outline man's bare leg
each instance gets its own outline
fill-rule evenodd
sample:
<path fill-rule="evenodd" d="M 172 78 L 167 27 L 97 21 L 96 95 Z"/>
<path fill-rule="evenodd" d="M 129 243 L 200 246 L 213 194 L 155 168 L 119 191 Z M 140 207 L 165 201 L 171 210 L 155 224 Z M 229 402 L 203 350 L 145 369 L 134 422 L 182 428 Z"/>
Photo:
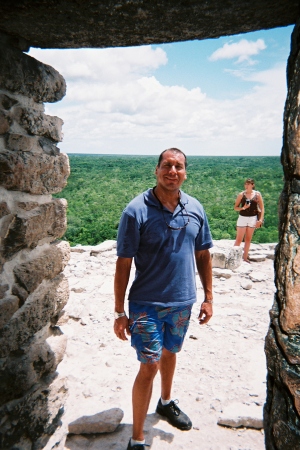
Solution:
<path fill-rule="evenodd" d="M 164 400 L 170 400 L 170 401 L 167 405 L 163 405 L 159 400 L 156 410 L 157 413 L 168 418 L 168 421 L 174 426 L 182 430 L 188 430 L 192 428 L 192 423 L 188 416 L 182 411 L 178 408 L 176 400 L 175 402 L 171 400 L 171 394 L 174 374 L 176 365 L 176 354 L 169 351 L 163 348 L 162 356 L 160 360 L 159 368 L 161 375 L 161 398 Z"/>
<path fill-rule="evenodd" d="M 142 441 L 144 438 L 144 424 L 150 401 L 152 393 L 153 381 L 155 377 L 159 366 L 159 362 L 151 364 L 152 363 L 147 364 L 141 363 L 140 368 L 134 383 L 132 393 L 133 415 L 133 427 L 132 438 L 135 440 Z"/>
<path fill-rule="evenodd" d="M 162 355 L 159 364 L 159 368 L 161 376 L 161 397 L 163 400 L 167 400 L 171 399 L 171 395 L 173 379 L 174 374 L 176 365 L 176 354 L 169 351 L 163 348 Z"/>

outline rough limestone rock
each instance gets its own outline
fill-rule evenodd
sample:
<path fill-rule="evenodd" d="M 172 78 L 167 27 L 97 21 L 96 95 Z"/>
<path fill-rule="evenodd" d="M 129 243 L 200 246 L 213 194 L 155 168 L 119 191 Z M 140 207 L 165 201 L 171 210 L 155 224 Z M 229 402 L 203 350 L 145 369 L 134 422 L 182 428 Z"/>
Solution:
<path fill-rule="evenodd" d="M 0 46 L 0 84 L 1 88 L 11 92 L 21 94 L 30 97 L 36 102 L 55 102 L 62 99 L 66 92 L 66 84 L 62 75 L 49 65 L 44 64 L 29 56 L 22 53 L 16 49 L 7 47 Z"/>
<path fill-rule="evenodd" d="M 62 130 L 63 120 L 55 116 L 50 116 L 45 114 L 38 109 L 30 108 L 25 108 L 21 106 L 17 105 L 12 108 L 10 116 L 9 116 L 11 120 L 14 120 L 29 134 L 37 136 L 42 136 L 50 139 L 56 142 L 61 142 L 63 137 Z"/>
<path fill-rule="evenodd" d="M 262 407 L 257 405 L 253 403 L 249 405 L 236 403 L 233 403 L 226 407 L 223 412 L 217 423 L 220 425 L 235 428 L 240 428 L 238 427 L 261 429 L 263 428 L 263 412 Z"/>
<path fill-rule="evenodd" d="M 11 212 L 10 211 L 6 202 L 0 202 L 0 219 L 6 215 L 7 215 Z"/>
<path fill-rule="evenodd" d="M 224 252 L 216 251 L 212 251 L 211 249 L 212 266 L 212 267 L 217 268 L 225 269 L 226 267 L 226 256 Z"/>
<path fill-rule="evenodd" d="M 27 450 L 35 448 L 40 450 L 44 448 L 49 438 L 60 425 L 67 394 L 67 390 L 66 379 L 55 374 L 44 378 L 38 383 L 21 398 L 16 401 L 4 406 L 0 408 L 0 422 L 5 424 L 5 432 L 1 437 L 1 447 L 4 449 L 10 449 L 15 448 Z M 17 436 L 16 434 L 16 428 L 18 431 Z M 40 432 L 44 429 L 44 433 Z"/>
<path fill-rule="evenodd" d="M 225 269 L 213 268 L 212 273 L 213 271 L 213 276 L 220 278 L 227 278 L 225 279 L 231 278 L 232 274 L 233 274 L 231 270 L 227 269 Z"/>
<path fill-rule="evenodd" d="M 26 152 L 30 152 L 33 154 L 42 153 L 43 151 L 39 141 L 38 137 L 34 136 L 27 136 L 20 134 L 15 133 L 11 133 L 6 136 L 5 143 L 5 149 L 15 152 L 21 151 Z"/>
<path fill-rule="evenodd" d="M 17 265 L 14 269 L 14 272 L 17 282 L 29 293 L 33 292 L 44 279 L 52 279 L 65 269 L 65 267 L 69 260 L 70 254 L 70 248 L 68 243 L 64 241 L 54 242 L 49 248 L 46 248 L 40 256 L 32 260 L 22 264 Z"/>
<path fill-rule="evenodd" d="M 0 300 L 0 329 L 4 326 L 18 309 L 19 307 L 19 300 L 18 296 L 10 295 Z"/>
<path fill-rule="evenodd" d="M 226 263 L 226 269 L 233 270 L 240 266 L 240 265 L 242 262 L 243 249 L 240 247 L 235 246 L 230 250 Z"/>
<path fill-rule="evenodd" d="M 9 286 L 10 285 L 6 284 L 3 283 L 0 287 L 0 299 L 3 299 L 5 297 L 6 293 L 6 292 L 9 288 Z"/>
<path fill-rule="evenodd" d="M 300 384 L 299 368 L 300 334 L 300 272 L 299 268 L 300 254 L 299 244 L 300 228 L 300 179 L 299 116 L 300 56 L 299 51 L 300 23 L 299 20 L 292 34 L 291 52 L 288 62 L 287 72 L 288 92 L 284 115 L 284 130 L 281 160 L 285 177 L 284 188 L 279 200 L 279 243 L 276 249 L 275 264 L 275 284 L 277 290 L 270 315 L 271 321 L 265 344 L 268 371 L 267 382 L 267 398 L 264 410 L 264 424 L 266 447 L 271 450 L 276 449 L 294 450 L 299 448 L 300 436 L 299 416 L 300 410 L 299 404 Z"/>
<path fill-rule="evenodd" d="M 16 45 L 26 47 L 24 42 L 18 42 L 18 36 L 21 41 L 26 40 L 32 46 L 46 48 L 73 48 L 127 46 L 209 38 L 283 26 L 296 22 L 299 12 L 298 0 L 277 0 L 276 2 L 268 0 L 254 0 L 250 2 L 245 0 L 221 2 L 217 0 L 193 0 L 186 2 L 175 0 L 171 2 L 166 0 L 154 1 L 145 0 L 120 2 L 115 0 L 107 0 L 103 2 L 97 2 L 88 0 L 83 3 L 73 0 L 66 0 L 58 2 L 37 2 L 33 0 L 26 0 L 26 8 L 23 2 L 2 2 L 0 9 L 0 30 L 11 35 L 11 41 Z"/>
<path fill-rule="evenodd" d="M 67 341 L 67 337 L 62 333 L 58 327 L 49 327 L 47 326 L 34 336 L 30 343 L 23 345 L 18 355 L 12 355 L 2 360 L 0 367 L 0 389 L 1 393 L 0 402 L 0 407 L 7 402 L 17 399 L 25 395 L 27 391 L 31 389 L 41 378 L 56 370 L 57 365 L 61 362 L 66 349 Z"/>
<path fill-rule="evenodd" d="M 43 282 L 27 299 L 25 303 L 12 317 L 8 322 L 0 331 L 0 358 L 8 355 L 10 351 L 15 351 L 37 332 L 58 315 L 67 302 L 69 296 L 67 279 L 61 274 L 52 280 Z"/>
<path fill-rule="evenodd" d="M 108 240 L 98 245 L 91 248 L 90 255 L 93 256 L 97 256 L 97 255 L 107 251 L 108 250 L 112 250 L 116 248 L 116 241 L 112 240 Z"/>
<path fill-rule="evenodd" d="M 40 244 L 47 242 L 51 242 L 63 236 L 66 229 L 66 210 L 67 204 L 64 199 L 53 199 L 51 202 L 43 204 L 29 211 L 23 211 L 14 217 L 10 225 L 5 237 L 2 241 L 3 250 L 2 251 L 3 256 L 10 259 L 15 253 L 25 248 L 33 248 Z"/>
<path fill-rule="evenodd" d="M 68 157 L 64 154 L 52 155 L 41 153 L 35 154 L 31 152 L 15 152 L 5 151 L 0 154 L 0 182 L 3 187 L 9 190 L 17 190 L 34 194 L 44 194 L 60 192 L 66 185 L 70 170 Z"/>
<path fill-rule="evenodd" d="M 253 286 L 251 282 L 246 280 L 241 283 L 241 287 L 245 290 L 250 290 L 252 287 Z"/>
<path fill-rule="evenodd" d="M 233 270 L 237 268 L 241 265 L 242 261 L 242 255 L 243 251 L 242 247 L 233 246 L 232 241 L 224 240 L 220 240 L 217 247 L 214 247 L 210 249 L 212 260 L 212 266 L 216 268 Z"/>
<path fill-rule="evenodd" d="M 81 417 L 69 424 L 69 433 L 74 434 L 81 434 L 104 433 L 110 433 L 114 432 L 119 425 L 122 420 L 124 415 L 123 411 L 119 408 L 111 408 L 111 409 L 96 414 L 92 416 L 85 416 Z"/>
<path fill-rule="evenodd" d="M 298 344 L 298 336 L 293 334 L 287 334 L 283 332 L 279 325 L 278 315 L 274 314 L 273 317 L 273 310 L 271 311 L 272 325 L 272 333 L 270 334 L 270 338 L 274 337 L 278 343 L 280 348 L 284 354 L 289 363 L 293 365 L 300 365 L 300 350 Z"/>
<path fill-rule="evenodd" d="M 258 272 L 254 271 L 249 274 L 249 278 L 254 282 L 261 282 L 266 281 L 266 275 L 263 273 Z"/>
<path fill-rule="evenodd" d="M 267 255 L 263 254 L 258 254 L 250 253 L 249 256 L 249 260 L 252 261 L 257 262 L 264 261 L 267 257 Z"/>

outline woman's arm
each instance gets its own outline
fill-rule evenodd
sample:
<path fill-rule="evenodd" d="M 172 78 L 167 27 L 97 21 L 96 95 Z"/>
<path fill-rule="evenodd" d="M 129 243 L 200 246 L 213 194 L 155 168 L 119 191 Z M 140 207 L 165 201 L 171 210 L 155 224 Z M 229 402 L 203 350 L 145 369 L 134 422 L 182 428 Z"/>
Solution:
<path fill-rule="evenodd" d="M 261 212 L 260 219 L 258 222 L 260 225 L 261 226 L 264 221 L 264 203 L 261 195 L 258 191 L 257 196 L 258 194 L 258 204 Z"/>
<path fill-rule="evenodd" d="M 239 211 L 247 209 L 249 206 L 244 205 L 243 207 L 240 206 L 242 198 L 243 198 L 243 192 L 241 192 L 237 197 L 235 202 L 234 209 L 234 210 L 239 212 Z"/>

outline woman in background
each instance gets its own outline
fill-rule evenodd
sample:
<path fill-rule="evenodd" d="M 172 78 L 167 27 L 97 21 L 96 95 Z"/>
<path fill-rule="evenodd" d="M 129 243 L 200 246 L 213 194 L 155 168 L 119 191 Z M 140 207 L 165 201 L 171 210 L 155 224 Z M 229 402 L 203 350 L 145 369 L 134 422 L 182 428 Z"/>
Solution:
<path fill-rule="evenodd" d="M 235 246 L 239 246 L 244 239 L 244 245 L 243 260 L 249 263 L 248 254 L 254 230 L 262 226 L 264 215 L 264 204 L 260 192 L 254 190 L 255 186 L 254 179 L 249 178 L 244 182 L 245 190 L 238 194 L 234 206 L 234 210 L 239 212 L 239 217 L 237 223 L 237 232 Z M 259 213 L 259 219 L 257 218 Z"/>

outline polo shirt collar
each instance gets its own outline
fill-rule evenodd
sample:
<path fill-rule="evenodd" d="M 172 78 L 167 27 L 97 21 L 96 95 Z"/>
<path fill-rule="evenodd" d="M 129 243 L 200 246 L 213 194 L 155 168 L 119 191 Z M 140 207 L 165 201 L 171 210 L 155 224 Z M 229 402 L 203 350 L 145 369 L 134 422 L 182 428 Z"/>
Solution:
<path fill-rule="evenodd" d="M 149 188 L 148 190 L 144 192 L 144 198 L 145 204 L 149 206 L 153 206 L 157 207 L 158 206 L 158 202 L 152 193 L 152 188 Z M 188 198 L 186 194 L 181 190 L 180 191 L 181 196 L 180 200 L 183 205 L 186 205 L 188 202 Z"/>

